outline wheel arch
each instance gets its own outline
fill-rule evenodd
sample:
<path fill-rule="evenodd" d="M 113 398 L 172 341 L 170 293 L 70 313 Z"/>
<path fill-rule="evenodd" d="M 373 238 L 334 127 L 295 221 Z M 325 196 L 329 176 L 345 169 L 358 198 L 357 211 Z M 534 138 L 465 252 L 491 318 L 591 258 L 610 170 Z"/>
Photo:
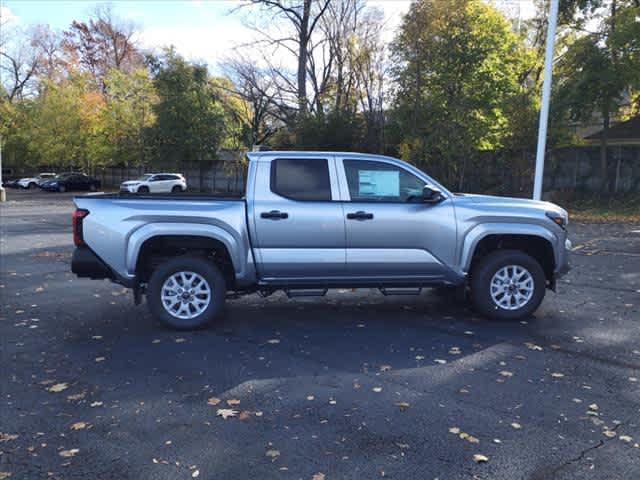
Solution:
<path fill-rule="evenodd" d="M 126 264 L 127 272 L 136 276 L 139 280 L 143 281 L 148 273 L 149 262 L 152 257 L 162 257 L 166 258 L 188 253 L 200 253 L 206 256 L 211 255 L 215 263 L 219 263 L 229 287 L 233 287 L 237 278 L 244 277 L 246 268 L 241 252 L 243 248 L 235 237 L 219 226 L 194 224 L 148 224 L 134 232 L 129 238 L 126 256 Z"/>
<path fill-rule="evenodd" d="M 484 224 L 477 227 L 467 234 L 463 245 L 461 265 L 464 272 L 470 272 L 477 261 L 488 253 L 500 249 L 513 249 L 522 251 L 534 258 L 540 263 L 549 282 L 553 282 L 553 276 L 557 260 L 554 245 L 557 240 L 556 236 L 548 230 L 538 225 L 522 225 L 504 226 Z"/>

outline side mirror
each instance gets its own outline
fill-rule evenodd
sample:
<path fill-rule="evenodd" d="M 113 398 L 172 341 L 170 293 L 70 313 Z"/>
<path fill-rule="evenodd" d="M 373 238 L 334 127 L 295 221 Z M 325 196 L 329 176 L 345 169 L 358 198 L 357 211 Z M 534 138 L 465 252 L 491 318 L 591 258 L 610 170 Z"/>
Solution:
<path fill-rule="evenodd" d="M 440 191 L 432 188 L 428 186 L 423 186 L 423 202 L 426 203 L 435 204 L 440 202 L 445 198 Z"/>

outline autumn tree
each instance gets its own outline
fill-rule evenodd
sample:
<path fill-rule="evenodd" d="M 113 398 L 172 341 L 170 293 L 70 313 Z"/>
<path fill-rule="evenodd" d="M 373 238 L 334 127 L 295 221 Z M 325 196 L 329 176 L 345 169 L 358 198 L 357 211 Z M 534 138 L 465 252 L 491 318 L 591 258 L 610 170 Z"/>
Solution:
<path fill-rule="evenodd" d="M 144 58 L 138 49 L 134 40 L 135 28 L 133 24 L 117 18 L 109 6 L 100 6 L 94 12 L 88 22 L 73 21 L 69 30 L 65 32 L 64 46 L 66 55 L 71 65 L 90 73 L 95 82 L 100 88 L 104 89 L 106 76 L 111 69 L 116 69 L 129 72 L 142 66 Z"/>

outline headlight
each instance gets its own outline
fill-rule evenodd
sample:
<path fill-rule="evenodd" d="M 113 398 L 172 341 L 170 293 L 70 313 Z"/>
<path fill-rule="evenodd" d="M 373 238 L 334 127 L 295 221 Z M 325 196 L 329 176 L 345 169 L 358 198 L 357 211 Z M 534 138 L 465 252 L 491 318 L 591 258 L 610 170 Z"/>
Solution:
<path fill-rule="evenodd" d="M 546 211 L 546 216 L 563 229 L 566 228 L 568 221 L 568 217 L 566 214 L 564 215 L 558 212 L 552 212 L 548 211 L 547 213 Z"/>

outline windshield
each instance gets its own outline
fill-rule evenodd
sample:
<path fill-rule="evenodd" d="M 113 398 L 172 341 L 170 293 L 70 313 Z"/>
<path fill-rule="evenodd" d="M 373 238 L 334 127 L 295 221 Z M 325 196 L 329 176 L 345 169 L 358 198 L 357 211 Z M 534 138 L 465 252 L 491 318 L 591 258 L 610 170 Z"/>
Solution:
<path fill-rule="evenodd" d="M 65 179 L 71 176 L 71 174 L 60 174 L 53 178 L 58 179 Z"/>
<path fill-rule="evenodd" d="M 145 181 L 149 179 L 152 175 L 153 174 L 145 174 L 135 180 L 140 181 Z"/>

